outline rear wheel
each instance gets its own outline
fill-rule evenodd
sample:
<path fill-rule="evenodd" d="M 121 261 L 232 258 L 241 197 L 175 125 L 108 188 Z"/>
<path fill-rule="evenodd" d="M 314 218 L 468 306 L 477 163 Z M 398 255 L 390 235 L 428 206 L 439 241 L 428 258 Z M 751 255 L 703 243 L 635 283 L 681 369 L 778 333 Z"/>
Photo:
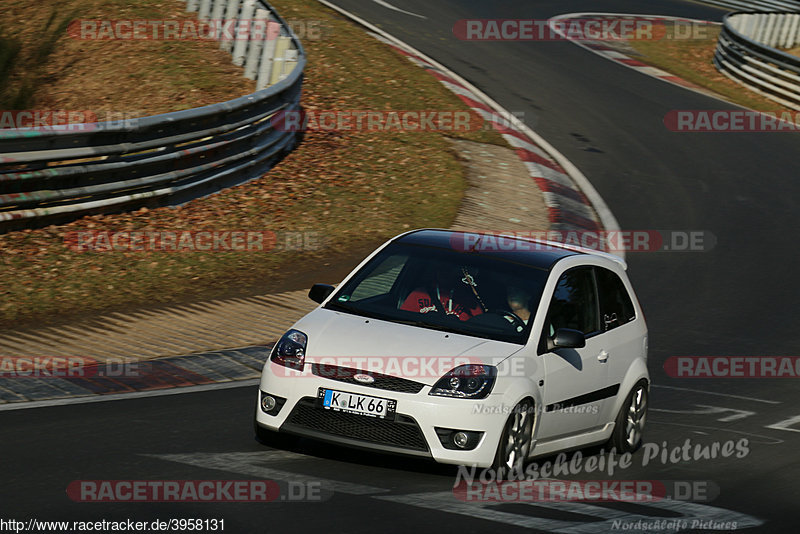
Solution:
<path fill-rule="evenodd" d="M 641 380 L 634 387 L 623 404 L 617 417 L 615 427 L 610 442 L 618 453 L 635 452 L 641 446 L 644 426 L 646 420 L 648 404 L 648 395 L 647 384 L 646 380 Z"/>
<path fill-rule="evenodd" d="M 497 473 L 497 478 L 501 479 L 515 468 L 521 470 L 531 448 L 533 427 L 535 415 L 533 402 L 529 399 L 525 399 L 516 405 L 509 417 L 504 428 L 498 447 L 493 467 Z"/>

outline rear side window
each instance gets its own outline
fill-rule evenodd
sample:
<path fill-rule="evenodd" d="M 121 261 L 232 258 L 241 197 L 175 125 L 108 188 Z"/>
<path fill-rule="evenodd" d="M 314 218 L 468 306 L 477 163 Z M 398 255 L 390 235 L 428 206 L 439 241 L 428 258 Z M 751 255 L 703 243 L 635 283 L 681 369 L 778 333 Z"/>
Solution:
<path fill-rule="evenodd" d="M 596 277 L 600 301 L 601 317 L 601 325 L 604 331 L 607 331 L 627 323 L 635 319 L 635 311 L 630 297 L 621 279 L 612 271 L 597 267 L 596 272 Z"/>
<path fill-rule="evenodd" d="M 558 328 L 567 328 L 582 331 L 586 336 L 599 331 L 597 302 L 594 279 L 591 268 L 584 267 L 571 269 L 563 274 L 559 280 L 554 292 L 549 311 L 549 334 L 553 335 Z"/>

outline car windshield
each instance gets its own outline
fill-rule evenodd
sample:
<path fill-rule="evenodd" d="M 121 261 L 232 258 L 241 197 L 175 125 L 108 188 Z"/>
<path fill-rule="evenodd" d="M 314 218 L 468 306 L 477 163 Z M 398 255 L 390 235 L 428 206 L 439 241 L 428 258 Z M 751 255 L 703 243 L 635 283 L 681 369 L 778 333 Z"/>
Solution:
<path fill-rule="evenodd" d="M 392 243 L 375 256 L 348 281 L 339 288 L 325 307 L 329 309 L 410 325 L 525 345 L 548 272 L 543 269 L 487 253 L 463 252 L 412 244 Z"/>

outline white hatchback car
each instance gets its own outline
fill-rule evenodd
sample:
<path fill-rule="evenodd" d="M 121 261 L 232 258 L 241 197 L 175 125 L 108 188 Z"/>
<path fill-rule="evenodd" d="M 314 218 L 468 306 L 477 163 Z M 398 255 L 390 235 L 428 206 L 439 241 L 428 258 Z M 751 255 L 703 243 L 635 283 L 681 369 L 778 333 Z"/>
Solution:
<path fill-rule="evenodd" d="M 621 259 L 609 254 L 527 239 L 440 230 L 417 230 L 393 238 L 370 255 L 337 288 L 317 283 L 308 295 L 321 305 L 294 324 L 275 345 L 263 369 L 256 406 L 255 427 L 258 439 L 266 443 L 279 432 L 380 451 L 423 456 L 445 463 L 510 469 L 531 458 L 608 441 L 619 452 L 635 451 L 641 443 L 648 398 L 647 327 Z"/>

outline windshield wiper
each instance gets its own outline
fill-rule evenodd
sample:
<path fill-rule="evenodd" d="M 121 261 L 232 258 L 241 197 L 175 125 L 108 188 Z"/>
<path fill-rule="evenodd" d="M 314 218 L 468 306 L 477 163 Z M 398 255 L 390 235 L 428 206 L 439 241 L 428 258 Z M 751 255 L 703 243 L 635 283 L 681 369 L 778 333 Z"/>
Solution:
<path fill-rule="evenodd" d="M 363 309 L 337 302 L 330 302 L 324 307 L 337 311 L 341 311 L 364 317 L 390 321 L 393 320 L 388 316 L 375 312 L 371 312 Z"/>
<path fill-rule="evenodd" d="M 425 322 L 420 320 L 410 320 L 393 318 L 391 319 L 386 319 L 398 323 L 413 326 L 427 328 L 440 331 L 444 331 L 461 335 L 475 335 L 470 332 L 443 325 Z"/>
<path fill-rule="evenodd" d="M 351 313 L 356 315 L 367 316 L 361 309 L 338 302 L 329 302 L 325 307 L 329 309 Z"/>

